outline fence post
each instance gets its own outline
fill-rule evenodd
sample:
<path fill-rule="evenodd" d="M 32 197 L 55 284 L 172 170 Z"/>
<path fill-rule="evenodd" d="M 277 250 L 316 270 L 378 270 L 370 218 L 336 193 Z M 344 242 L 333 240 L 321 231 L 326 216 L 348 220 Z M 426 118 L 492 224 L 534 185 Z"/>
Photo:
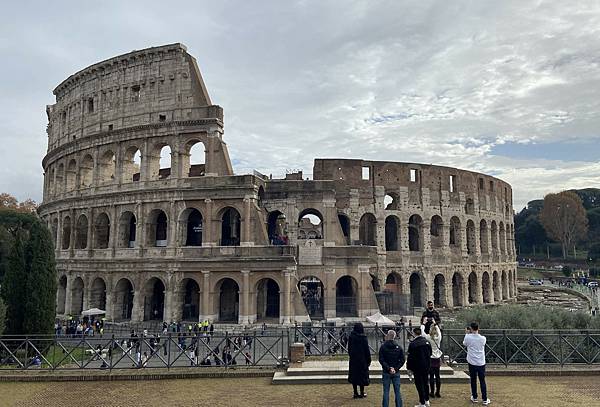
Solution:
<path fill-rule="evenodd" d="M 167 367 L 169 371 L 171 366 L 171 360 L 170 362 L 171 356 L 171 335 L 173 334 L 169 333 L 168 332 L 167 342 L 166 347 L 167 345 Z"/>
<path fill-rule="evenodd" d="M 565 362 L 564 363 L 563 346 L 562 342 L 563 340 L 562 335 L 560 330 L 558 331 L 559 341 L 559 350 L 560 362 L 560 366 L 563 367 Z"/>
<path fill-rule="evenodd" d="M 506 330 L 503 330 L 503 336 L 504 350 L 504 354 L 503 356 L 505 367 L 508 367 L 507 348 L 507 339 Z"/>

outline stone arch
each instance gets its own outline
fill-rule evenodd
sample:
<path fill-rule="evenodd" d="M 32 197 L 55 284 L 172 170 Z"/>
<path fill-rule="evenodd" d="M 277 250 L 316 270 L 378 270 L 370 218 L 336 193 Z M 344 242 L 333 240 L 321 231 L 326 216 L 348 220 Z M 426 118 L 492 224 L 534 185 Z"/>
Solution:
<path fill-rule="evenodd" d="M 492 285 L 490 279 L 489 273 L 486 271 L 482 274 L 482 286 L 483 302 L 486 303 L 491 303 L 493 302 L 492 297 L 493 299 Z"/>
<path fill-rule="evenodd" d="M 166 291 L 166 287 L 161 278 L 155 277 L 151 277 L 144 285 L 143 293 L 144 295 L 144 321 L 151 320 L 157 320 L 162 321 L 164 318 Z"/>
<path fill-rule="evenodd" d="M 77 221 L 75 233 L 75 249 L 87 249 L 88 231 L 88 219 L 86 215 L 83 214 L 79 216 Z"/>
<path fill-rule="evenodd" d="M 116 168 L 116 161 L 114 152 L 110 150 L 103 152 L 100 158 L 98 164 L 98 168 L 99 184 L 107 184 L 115 182 Z"/>
<path fill-rule="evenodd" d="M 485 219 L 480 220 L 480 250 L 482 254 L 488 254 L 489 252 L 488 231 L 487 223 Z"/>
<path fill-rule="evenodd" d="M 161 247 L 166 247 L 168 240 L 168 219 L 166 214 L 163 210 L 159 209 L 154 209 L 149 213 L 147 225 L 147 242 L 148 246 Z"/>
<path fill-rule="evenodd" d="M 76 277 L 73 281 L 71 285 L 71 307 L 70 314 L 77 316 L 81 315 L 83 309 L 84 287 L 84 283 L 82 277 Z"/>
<path fill-rule="evenodd" d="M 298 283 L 298 288 L 306 308 L 307 312 L 311 319 L 324 319 L 324 286 L 321 280 L 314 276 L 305 276 Z"/>
<path fill-rule="evenodd" d="M 230 207 L 225 207 L 220 211 L 221 229 L 220 246 L 239 246 L 241 237 L 241 216 L 237 209 Z"/>
<path fill-rule="evenodd" d="M 181 310 L 182 320 L 187 321 L 198 321 L 200 313 L 200 287 L 197 281 L 192 278 L 184 278 L 181 282 L 180 286 L 181 292 Z"/>
<path fill-rule="evenodd" d="M 47 184 L 48 192 L 49 196 L 53 196 L 55 193 L 56 172 L 54 166 L 50 166 L 48 169 L 47 174 Z"/>
<path fill-rule="evenodd" d="M 443 274 L 439 273 L 439 274 L 435 275 L 434 280 L 433 300 L 435 305 L 441 307 L 447 307 L 446 292 L 446 279 Z"/>
<path fill-rule="evenodd" d="M 55 249 L 59 249 L 59 247 L 57 245 L 59 235 L 57 234 L 59 233 L 58 226 L 58 218 L 54 218 L 52 221 L 51 225 L 51 229 L 52 237 Z"/>
<path fill-rule="evenodd" d="M 473 221 L 469 219 L 466 224 L 466 231 L 467 249 L 467 253 L 471 255 L 477 254 L 476 253 L 476 235 L 475 226 Z"/>
<path fill-rule="evenodd" d="M 76 189 L 77 183 L 76 185 L 77 171 L 77 163 L 75 159 L 71 159 L 68 163 L 66 171 L 66 190 L 68 191 L 72 191 Z"/>
<path fill-rule="evenodd" d="M 392 272 L 387 275 L 385 283 L 385 291 L 392 292 L 392 293 L 401 294 L 402 292 L 402 277 L 399 273 L 395 272 Z"/>
<path fill-rule="evenodd" d="M 409 251 L 417 251 L 419 252 L 423 250 L 423 235 L 422 230 L 423 224 L 422 219 L 418 214 L 413 214 L 409 219 L 408 227 L 409 247 Z"/>
<path fill-rule="evenodd" d="M 499 222 L 499 245 L 500 253 L 502 254 L 506 254 L 506 238 L 505 227 L 503 222 Z"/>
<path fill-rule="evenodd" d="M 464 211 L 465 209 L 465 214 L 470 215 L 474 215 L 475 213 L 475 209 L 474 200 L 471 198 L 467 198 L 465 202 Z"/>
<path fill-rule="evenodd" d="M 387 210 L 398 210 L 399 206 L 399 197 L 397 193 L 393 192 L 387 192 L 387 193 L 384 198 L 384 209 Z"/>
<path fill-rule="evenodd" d="M 62 223 L 62 247 L 60 247 L 64 250 L 69 249 L 71 244 L 71 230 L 72 226 L 71 223 L 71 219 L 69 216 L 65 216 Z"/>
<path fill-rule="evenodd" d="M 430 238 L 431 242 L 430 242 L 432 250 L 440 250 L 444 247 L 443 226 L 443 222 L 442 218 L 438 215 L 434 215 L 431 219 L 430 230 Z"/>
<path fill-rule="evenodd" d="M 100 277 L 96 277 L 93 281 L 90 287 L 90 301 L 89 308 L 97 308 L 102 310 L 106 310 L 106 284 L 104 280 Z"/>
<path fill-rule="evenodd" d="M 351 229 L 350 220 L 348 216 L 346 214 L 342 213 L 338 213 L 338 219 L 346 245 L 351 245 Z"/>
<path fill-rule="evenodd" d="M 468 300 L 469 304 L 476 304 L 478 301 L 478 293 L 479 291 L 478 280 L 477 276 L 475 272 L 471 272 L 468 277 Z"/>
<path fill-rule="evenodd" d="M 131 248 L 135 247 L 136 236 L 137 222 L 135 215 L 130 211 L 126 211 L 121 214 L 119 221 L 118 238 L 118 247 L 123 248 Z"/>
<path fill-rule="evenodd" d="M 57 293 L 56 314 L 65 314 L 66 310 L 65 308 L 66 304 L 66 299 L 67 291 L 66 293 L 67 285 L 67 277 L 63 274 L 58 281 L 57 289 Z"/>
<path fill-rule="evenodd" d="M 449 244 L 450 248 L 457 251 L 461 251 L 461 223 L 459 217 L 454 216 L 450 219 L 449 236 Z"/>
<path fill-rule="evenodd" d="M 186 143 L 183 156 L 183 168 L 185 176 L 194 177 L 204 176 L 206 172 L 206 147 L 202 141 L 194 139 Z"/>
<path fill-rule="evenodd" d="M 463 276 L 458 272 L 454 272 L 452 279 L 452 290 L 453 302 L 454 306 L 464 306 L 464 281 Z"/>
<path fill-rule="evenodd" d="M 299 239 L 301 234 L 300 232 L 304 232 L 304 236 L 307 238 L 322 239 L 323 237 L 323 224 L 324 218 L 322 214 L 317 210 L 313 208 L 306 208 L 300 212 L 298 217 Z"/>
<path fill-rule="evenodd" d="M 497 252 L 498 250 L 498 230 L 497 225 L 495 220 L 492 220 L 490 230 L 491 228 L 491 247 L 493 252 Z"/>
<path fill-rule="evenodd" d="M 86 188 L 91 187 L 93 182 L 93 178 L 94 162 L 92 157 L 90 154 L 86 154 L 83 158 L 80 163 L 79 172 L 79 188 Z"/>
<path fill-rule="evenodd" d="M 65 187 L 64 180 L 65 168 L 63 163 L 60 163 L 55 174 L 54 183 L 55 185 L 52 191 L 54 194 L 58 194 L 64 192 Z"/>
<path fill-rule="evenodd" d="M 116 320 L 130 320 L 132 316 L 134 297 L 134 287 L 131 281 L 127 278 L 122 278 L 116 283 L 113 296 L 113 318 Z"/>
<path fill-rule="evenodd" d="M 179 219 L 181 234 L 181 244 L 187 246 L 202 246 L 203 230 L 203 217 L 201 213 L 197 208 L 189 207 L 182 212 Z"/>
<path fill-rule="evenodd" d="M 287 233 L 287 224 L 285 215 L 281 211 L 276 210 L 269 213 L 267 221 L 267 232 L 270 244 L 275 245 L 285 245 L 289 244 Z"/>
<path fill-rule="evenodd" d="M 280 288 L 278 283 L 272 278 L 262 278 L 257 282 L 255 287 L 256 293 L 256 304 L 257 320 L 276 319 L 278 320 L 280 316 Z"/>
<path fill-rule="evenodd" d="M 425 283 L 423 277 L 418 273 L 412 273 L 410 276 L 409 281 L 411 301 L 411 307 L 424 307 L 425 289 Z"/>
<path fill-rule="evenodd" d="M 239 285 L 234 279 L 226 277 L 218 281 L 216 286 L 216 290 L 219 294 L 218 311 L 218 319 L 222 322 L 233 322 L 237 323 L 239 318 Z"/>
<path fill-rule="evenodd" d="M 357 305 L 358 295 L 358 283 L 352 276 L 344 275 L 339 278 L 336 282 L 336 317 L 357 317 L 358 315 Z"/>
<path fill-rule="evenodd" d="M 502 294 L 500 277 L 498 271 L 494 270 L 492 276 L 492 284 L 494 295 L 494 302 L 498 302 L 502 301 Z"/>
<path fill-rule="evenodd" d="M 376 246 L 377 244 L 376 231 L 377 233 L 377 222 L 375 216 L 371 213 L 366 213 L 361 216 L 359 227 L 359 236 L 360 244 L 366 246 Z"/>
<path fill-rule="evenodd" d="M 501 282 L 502 294 L 502 298 L 505 300 L 509 298 L 509 294 L 508 279 L 507 274 L 505 270 L 503 270 L 501 274 Z"/>
<path fill-rule="evenodd" d="M 385 218 L 385 245 L 386 251 L 399 251 L 399 220 L 395 215 L 391 215 Z"/>
<path fill-rule="evenodd" d="M 94 246 L 97 249 L 105 249 L 109 247 L 110 235 L 110 230 L 111 226 L 109 216 L 105 213 L 100 213 L 96 218 L 94 231 L 94 235 L 95 239 Z"/>
<path fill-rule="evenodd" d="M 153 180 L 166 179 L 171 175 L 172 155 L 172 150 L 169 144 L 162 142 L 157 142 L 151 149 L 151 154 L 147 155 L 150 177 L 149 178 Z"/>
<path fill-rule="evenodd" d="M 125 150 L 122 162 L 122 180 L 124 183 L 128 183 L 140 181 L 141 177 L 142 159 L 141 150 L 136 146 L 130 146 Z"/>

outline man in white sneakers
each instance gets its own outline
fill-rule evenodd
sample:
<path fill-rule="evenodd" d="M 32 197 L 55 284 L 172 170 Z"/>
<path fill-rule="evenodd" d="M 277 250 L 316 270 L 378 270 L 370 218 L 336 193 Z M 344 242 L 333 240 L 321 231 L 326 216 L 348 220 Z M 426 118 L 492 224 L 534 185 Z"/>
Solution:
<path fill-rule="evenodd" d="M 490 401 L 487 396 L 487 389 L 485 379 L 485 353 L 486 337 L 479 334 L 479 327 L 477 323 L 473 321 L 466 329 L 466 334 L 463 341 L 463 344 L 466 348 L 467 352 L 467 360 L 469 367 L 469 371 L 471 387 L 471 400 L 474 404 L 478 402 L 477 385 L 477 378 L 479 378 L 483 405 L 489 405 Z"/>

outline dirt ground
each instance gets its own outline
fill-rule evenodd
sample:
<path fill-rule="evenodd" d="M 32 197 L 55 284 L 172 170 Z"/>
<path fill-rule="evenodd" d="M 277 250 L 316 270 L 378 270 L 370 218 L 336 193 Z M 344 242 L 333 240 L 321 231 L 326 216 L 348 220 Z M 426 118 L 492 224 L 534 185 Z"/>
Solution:
<path fill-rule="evenodd" d="M 0 383 L 0 406 L 41 406 L 45 407 L 54 406 L 124 406 L 128 407 L 147 406 L 308 406 L 381 406 L 382 387 L 379 383 L 367 387 L 367 399 L 351 399 L 351 385 L 271 385 L 269 378 L 234 378 L 229 379 L 205 379 L 146 381 L 97 382 L 14 383 Z M 552 407 L 573 406 L 600 407 L 600 381 L 598 377 L 488 377 L 489 396 L 493 406 L 522 407 Z M 442 386 L 442 399 L 432 399 L 432 406 L 449 407 L 470 406 L 468 385 L 447 384 Z M 415 405 L 417 400 L 414 386 L 403 384 L 401 390 L 405 407 Z"/>

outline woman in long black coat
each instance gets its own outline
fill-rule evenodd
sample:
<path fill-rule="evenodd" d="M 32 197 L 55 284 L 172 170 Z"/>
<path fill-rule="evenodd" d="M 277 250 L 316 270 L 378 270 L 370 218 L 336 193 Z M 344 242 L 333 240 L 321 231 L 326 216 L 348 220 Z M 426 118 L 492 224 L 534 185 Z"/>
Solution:
<path fill-rule="evenodd" d="M 354 398 L 364 398 L 366 395 L 364 391 L 364 387 L 369 385 L 369 366 L 371 362 L 371 357 L 367 339 L 362 323 L 356 323 L 349 337 L 348 343 L 349 365 L 349 371 L 348 380 L 353 386 Z M 357 387 L 360 387 L 360 393 L 359 395 Z"/>

